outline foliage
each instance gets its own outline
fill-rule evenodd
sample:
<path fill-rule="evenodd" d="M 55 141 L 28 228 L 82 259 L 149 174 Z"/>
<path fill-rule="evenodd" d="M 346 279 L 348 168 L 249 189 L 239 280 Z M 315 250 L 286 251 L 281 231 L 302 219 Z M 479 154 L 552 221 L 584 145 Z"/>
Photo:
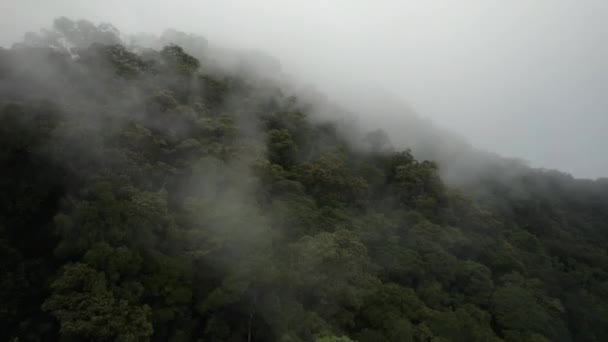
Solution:
<path fill-rule="evenodd" d="M 382 130 L 361 138 L 370 148 L 357 147 L 338 124 L 313 117 L 313 105 L 246 75 L 208 69 L 212 63 L 205 38 L 168 31 L 160 41 L 181 44 L 145 51 L 124 47 L 114 27 L 60 18 L 52 31 L 28 35 L 23 43 L 0 53 L 0 340 L 319 341 L 608 341 L 608 182 L 580 180 L 558 173 L 493 163 L 479 173 L 476 180 L 457 188 L 445 183 L 435 162 L 417 160 L 409 150 L 396 151 Z"/>

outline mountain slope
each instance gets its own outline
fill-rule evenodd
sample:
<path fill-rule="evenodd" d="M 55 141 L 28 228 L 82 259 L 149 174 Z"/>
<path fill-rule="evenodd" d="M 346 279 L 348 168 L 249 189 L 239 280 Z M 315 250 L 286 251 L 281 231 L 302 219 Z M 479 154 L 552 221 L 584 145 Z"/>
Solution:
<path fill-rule="evenodd" d="M 316 104 L 298 98 L 280 87 L 272 66 L 253 72 L 247 67 L 229 68 L 210 52 L 203 38 L 172 32 L 156 50 L 122 42 L 115 28 L 62 18 L 47 33 L 28 36 L 24 43 L 0 51 L 0 161 L 2 176 L 0 203 L 1 339 L 48 340 L 362 341 L 608 341 L 608 226 L 608 182 L 576 180 L 564 174 L 536 170 L 496 157 L 460 187 L 446 185 L 435 162 L 417 160 L 410 151 L 395 151 L 381 131 L 371 132 L 363 142 L 348 134 L 349 125 L 323 119 Z"/>

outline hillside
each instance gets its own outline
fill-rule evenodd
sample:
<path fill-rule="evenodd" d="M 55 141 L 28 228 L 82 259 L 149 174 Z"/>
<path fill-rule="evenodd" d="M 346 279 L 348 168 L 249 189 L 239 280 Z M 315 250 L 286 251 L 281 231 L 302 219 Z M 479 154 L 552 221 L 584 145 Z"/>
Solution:
<path fill-rule="evenodd" d="M 529 168 L 519 162 L 488 155 L 438 136 L 422 146 L 437 155 L 438 161 L 416 160 L 411 150 L 398 150 L 383 131 L 353 128 L 354 123 L 321 114 L 340 109 L 318 94 L 298 94 L 280 78 L 278 61 L 251 51 L 244 56 L 210 47 L 204 38 L 171 30 L 160 38 L 150 36 L 125 39 L 113 26 L 59 18 L 52 29 L 26 36 L 23 42 L 0 52 L 0 339 L 11 341 L 140 341 L 586 341 L 608 341 L 608 181 L 577 180 L 563 173 Z M 455 163 L 469 175 L 458 182 L 446 181 L 441 170 Z M 421 127 L 404 127 L 405 131 L 426 132 Z"/>

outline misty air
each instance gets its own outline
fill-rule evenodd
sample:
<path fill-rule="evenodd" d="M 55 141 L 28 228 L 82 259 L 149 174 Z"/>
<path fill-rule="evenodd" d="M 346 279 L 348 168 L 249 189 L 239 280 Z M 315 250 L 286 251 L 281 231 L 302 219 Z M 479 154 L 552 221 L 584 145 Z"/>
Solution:
<path fill-rule="evenodd" d="M 327 1 L 151 1 L 3 0 L 0 7 L 0 341 L 209 341 L 352 342 L 403 341 L 608 342 L 608 74 L 608 2 L 556 0 L 509 2 L 494 0 Z"/>

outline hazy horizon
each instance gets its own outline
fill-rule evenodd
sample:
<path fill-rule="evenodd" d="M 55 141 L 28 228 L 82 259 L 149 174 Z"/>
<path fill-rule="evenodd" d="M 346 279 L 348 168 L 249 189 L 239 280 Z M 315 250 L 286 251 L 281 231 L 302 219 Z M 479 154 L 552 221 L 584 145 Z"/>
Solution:
<path fill-rule="evenodd" d="M 212 43 L 235 48 L 260 49 L 280 59 L 284 71 L 302 83 L 311 83 L 343 103 L 349 101 L 349 89 L 374 89 L 410 106 L 420 115 L 464 137 L 476 147 L 510 157 L 522 158 L 534 166 L 561 170 L 582 178 L 608 177 L 608 154 L 603 152 L 608 124 L 608 48 L 605 43 L 608 39 L 608 3 L 597 0 L 578 2 L 564 0 L 527 2 L 473 1 L 456 2 L 440 1 L 411 2 L 385 1 L 372 3 L 341 0 L 329 4 L 319 1 L 295 1 L 286 6 L 284 2 L 223 1 L 219 3 L 208 1 L 107 1 L 95 4 L 72 0 L 47 1 L 43 3 L 31 0 L 9 1 L 0 4 L 0 45 L 8 47 L 26 32 L 51 26 L 54 18 L 60 16 L 114 24 L 123 33 L 158 32 L 170 27 L 203 35 Z M 390 118 L 378 126 L 391 126 Z"/>

